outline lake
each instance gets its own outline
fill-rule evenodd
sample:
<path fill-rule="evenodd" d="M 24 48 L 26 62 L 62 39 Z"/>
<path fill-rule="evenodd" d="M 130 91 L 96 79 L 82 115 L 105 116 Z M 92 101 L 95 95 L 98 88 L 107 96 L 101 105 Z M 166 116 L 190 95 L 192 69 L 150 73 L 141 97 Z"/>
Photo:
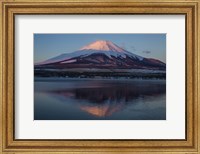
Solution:
<path fill-rule="evenodd" d="M 166 120 L 166 80 L 157 80 L 127 79 L 91 79 L 47 78 L 35 78 L 34 85 L 34 120 Z"/>

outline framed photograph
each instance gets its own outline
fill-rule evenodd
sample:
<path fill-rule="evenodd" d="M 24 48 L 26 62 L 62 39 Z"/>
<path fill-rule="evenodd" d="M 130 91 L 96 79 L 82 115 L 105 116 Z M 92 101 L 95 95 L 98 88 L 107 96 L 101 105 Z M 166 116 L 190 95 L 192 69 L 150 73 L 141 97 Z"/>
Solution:
<path fill-rule="evenodd" d="M 1 39 L 0 46 L 1 67 L 0 72 L 1 90 L 0 94 L 1 124 L 1 153 L 103 153 L 199 153 L 200 131 L 200 123 L 198 119 L 200 115 L 199 106 L 199 90 L 200 86 L 199 67 L 200 54 L 199 47 L 199 11 L 200 1 L 196 0 L 183 1 L 179 0 L 147 0 L 143 1 L 131 0 L 111 0 L 107 1 L 101 0 L 85 0 L 81 1 L 59 0 L 18 0 L 12 1 L 2 0 L 0 4 L 1 9 L 0 28 Z"/>

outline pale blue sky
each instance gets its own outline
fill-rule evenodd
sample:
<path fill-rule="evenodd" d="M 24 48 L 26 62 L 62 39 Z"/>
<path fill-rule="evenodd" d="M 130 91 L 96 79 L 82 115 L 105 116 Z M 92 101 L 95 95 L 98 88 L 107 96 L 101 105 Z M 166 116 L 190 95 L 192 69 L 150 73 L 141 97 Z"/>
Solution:
<path fill-rule="evenodd" d="M 99 40 L 108 40 L 125 49 L 128 51 L 141 56 L 149 58 L 155 58 L 160 60 L 164 62 L 166 62 L 166 34 L 34 34 L 34 61 L 35 63 L 40 62 L 59 55 L 63 53 L 68 53 L 79 50 L 80 48 L 93 42 Z"/>

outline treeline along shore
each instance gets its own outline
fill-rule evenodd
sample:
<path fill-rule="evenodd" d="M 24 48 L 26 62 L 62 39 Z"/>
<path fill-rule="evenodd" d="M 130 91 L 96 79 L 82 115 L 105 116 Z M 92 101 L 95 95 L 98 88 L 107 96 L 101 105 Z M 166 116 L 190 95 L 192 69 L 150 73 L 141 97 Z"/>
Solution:
<path fill-rule="evenodd" d="M 154 79 L 152 78 L 159 79 L 166 79 L 166 75 L 165 71 L 146 70 L 124 70 L 120 71 L 112 70 L 101 70 L 91 71 L 87 70 L 83 71 L 73 70 L 52 70 L 38 69 L 34 69 L 34 76 L 37 77 L 54 77 L 73 78 L 117 78 L 124 78 L 131 79 L 135 78 L 150 79 Z"/>

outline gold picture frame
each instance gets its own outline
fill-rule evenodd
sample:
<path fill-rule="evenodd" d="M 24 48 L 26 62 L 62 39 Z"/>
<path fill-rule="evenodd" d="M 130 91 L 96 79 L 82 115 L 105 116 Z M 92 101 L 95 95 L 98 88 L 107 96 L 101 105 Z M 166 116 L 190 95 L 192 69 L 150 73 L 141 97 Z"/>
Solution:
<path fill-rule="evenodd" d="M 10 154 L 19 153 L 91 153 L 200 153 L 200 117 L 200 107 L 199 103 L 200 99 L 199 91 L 200 85 L 200 52 L 199 48 L 200 42 L 200 19 L 200 0 L 145 0 L 143 1 L 137 0 L 59 0 L 3 0 L 0 3 L 1 12 L 0 21 L 0 35 L 1 39 L 0 44 L 0 75 L 1 86 L 0 99 L 1 97 L 0 108 L 1 121 L 0 130 L 1 138 L 0 142 L 1 146 L 0 153 Z M 186 18 L 186 68 L 186 139 L 180 140 L 171 139 L 165 140 L 18 140 L 14 138 L 14 120 L 15 122 L 14 113 L 14 96 L 14 87 L 15 83 L 14 78 L 14 59 L 15 55 L 14 28 L 15 14 L 45 14 L 49 15 L 54 14 L 156 14 L 169 14 L 173 15 L 178 14 L 183 14 Z"/>

